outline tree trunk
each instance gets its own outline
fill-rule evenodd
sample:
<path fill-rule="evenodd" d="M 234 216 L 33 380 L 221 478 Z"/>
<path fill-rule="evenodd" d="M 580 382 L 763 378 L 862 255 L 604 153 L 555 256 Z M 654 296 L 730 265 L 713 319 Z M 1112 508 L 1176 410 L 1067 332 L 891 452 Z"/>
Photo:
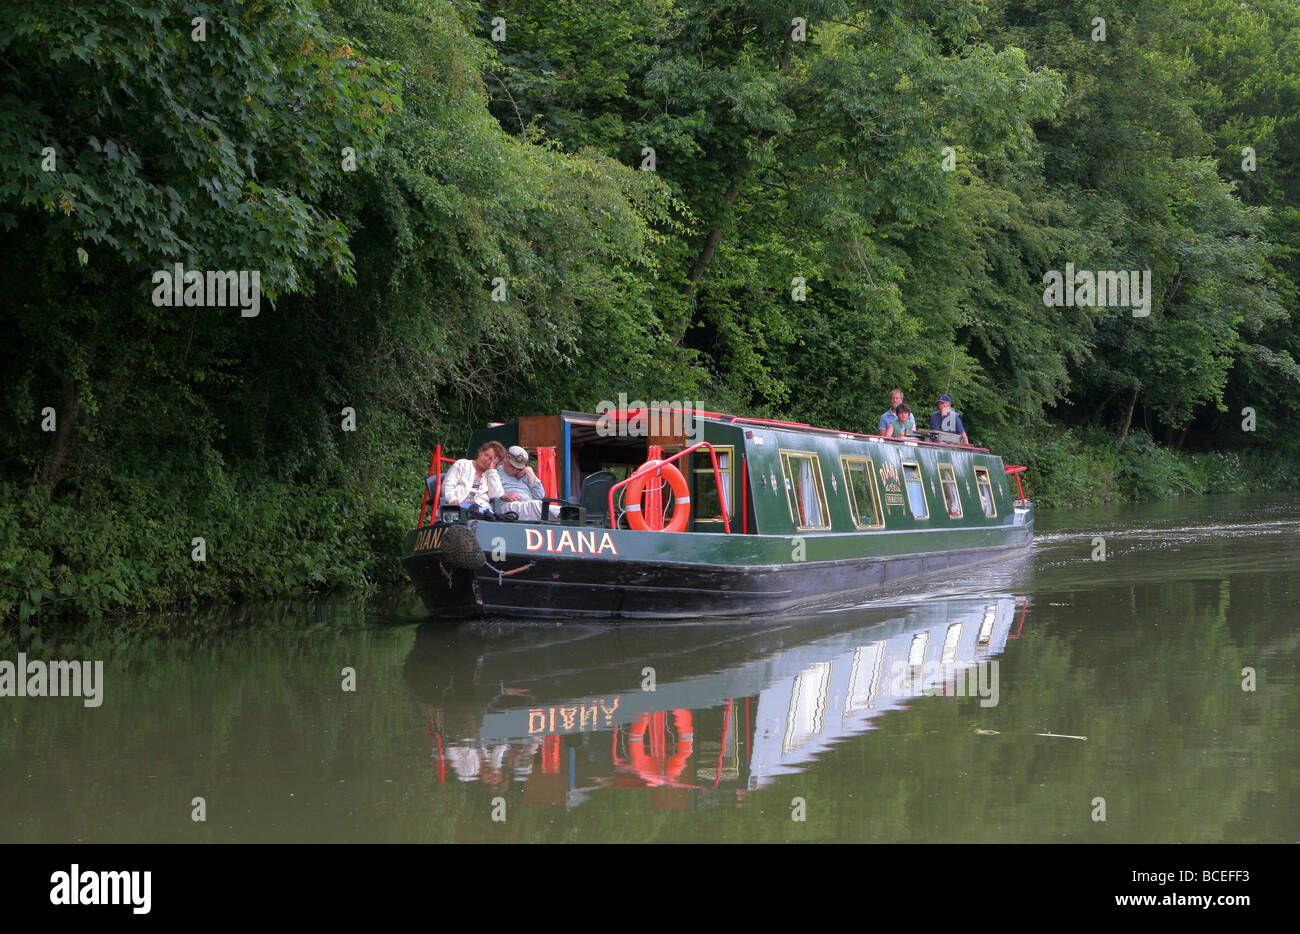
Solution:
<path fill-rule="evenodd" d="M 686 295 L 691 295 L 713 257 L 722 234 L 722 224 L 740 192 L 743 182 L 738 178 L 728 189 L 724 196 L 724 206 L 716 225 L 709 233 L 703 248 L 690 272 L 686 289 Z"/>
<path fill-rule="evenodd" d="M 46 365 L 59 379 L 62 390 L 62 409 L 56 413 L 57 421 L 53 450 L 45 471 L 45 481 L 51 494 L 64 476 L 64 467 L 72 447 L 72 430 L 81 414 L 78 394 L 75 383 L 66 373 L 54 364 L 47 361 Z"/>
<path fill-rule="evenodd" d="M 1179 434 L 1175 446 L 1175 451 L 1180 451 L 1188 433 L 1188 428 L 1184 427 Z"/>
<path fill-rule="evenodd" d="M 1117 443 L 1117 451 L 1121 449 L 1127 437 L 1130 427 L 1133 413 L 1138 393 L 1138 389 L 1136 386 L 1132 388 L 1129 403 L 1123 425 Z"/>

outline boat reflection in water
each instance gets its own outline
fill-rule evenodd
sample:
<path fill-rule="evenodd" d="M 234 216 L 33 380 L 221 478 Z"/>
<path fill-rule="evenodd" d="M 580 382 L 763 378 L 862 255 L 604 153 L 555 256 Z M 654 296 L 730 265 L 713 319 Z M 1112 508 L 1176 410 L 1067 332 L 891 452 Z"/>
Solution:
<path fill-rule="evenodd" d="M 575 806 L 599 788 L 652 788 L 656 807 L 686 809 L 735 800 L 793 771 L 845 738 L 874 728 L 877 718 L 924 695 L 973 698 L 984 707 L 996 705 L 1001 687 L 996 657 L 1023 628 L 1028 605 L 1024 597 L 997 595 L 929 600 L 915 605 L 853 609 L 770 622 L 630 626 L 580 625 L 525 627 L 479 622 L 451 629 L 441 623 L 422 623 L 404 672 L 427 726 L 438 782 L 479 781 L 499 791 L 522 781 L 524 801 Z"/>

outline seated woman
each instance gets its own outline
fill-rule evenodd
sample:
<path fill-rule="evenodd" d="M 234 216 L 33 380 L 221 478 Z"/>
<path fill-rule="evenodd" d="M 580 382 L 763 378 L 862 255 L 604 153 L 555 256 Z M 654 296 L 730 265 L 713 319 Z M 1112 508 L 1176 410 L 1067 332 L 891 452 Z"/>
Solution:
<path fill-rule="evenodd" d="M 916 422 L 907 403 L 901 403 L 896 410 L 896 418 L 888 423 L 885 430 L 880 433 L 882 437 L 903 437 L 916 432 Z"/>
<path fill-rule="evenodd" d="M 455 462 L 444 477 L 442 489 L 442 502 L 447 505 L 458 504 L 468 510 L 471 515 L 491 515 L 492 500 L 503 495 L 502 485 L 496 467 L 506 458 L 506 450 L 500 442 L 492 441 L 484 444 L 479 448 L 474 460 L 462 459 Z"/>

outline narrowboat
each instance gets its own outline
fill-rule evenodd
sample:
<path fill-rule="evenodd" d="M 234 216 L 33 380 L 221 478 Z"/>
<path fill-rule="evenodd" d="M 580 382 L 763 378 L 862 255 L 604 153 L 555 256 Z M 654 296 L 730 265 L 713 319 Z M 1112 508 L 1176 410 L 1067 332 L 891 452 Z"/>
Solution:
<path fill-rule="evenodd" d="M 602 408 L 600 412 L 519 417 L 471 433 L 466 457 L 488 441 L 526 448 L 547 490 L 540 521 L 492 521 L 468 516 L 460 505 L 440 502 L 442 468 L 455 460 L 435 451 L 417 524 L 406 537 L 403 562 L 431 616 L 676 619 L 773 613 L 1005 556 L 1031 544 L 1034 512 L 1021 487 L 1019 471 L 982 446 L 956 443 L 941 432 L 891 439 L 785 421 L 751 418 L 678 407 Z"/>

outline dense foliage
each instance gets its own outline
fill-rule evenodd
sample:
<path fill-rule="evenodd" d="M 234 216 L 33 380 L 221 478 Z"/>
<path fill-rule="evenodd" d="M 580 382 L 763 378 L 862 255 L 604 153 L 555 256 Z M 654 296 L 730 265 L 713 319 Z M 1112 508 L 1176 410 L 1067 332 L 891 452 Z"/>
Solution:
<path fill-rule="evenodd" d="M 1103 11 L 1077 0 L 951 0 L 947 3 L 808 1 L 796 13 L 772 0 L 511 0 L 500 5 L 459 0 L 55 0 L 0 8 L 0 327 L 0 617 L 20 621 L 65 608 L 82 614 L 224 594 L 273 592 L 389 578 L 433 440 L 456 442 L 489 418 L 630 397 L 702 400 L 706 406 L 862 429 L 873 424 L 893 385 L 920 401 L 950 390 L 976 436 L 1031 466 L 1044 504 L 1290 483 L 1300 342 L 1291 326 L 1300 268 L 1300 8 L 1287 0 L 1118 0 Z M 1045 304 L 1045 273 L 1076 270 L 1151 270 L 1150 316 L 1119 307 Z M 259 271 L 261 310 L 156 303 L 156 272 L 183 269 Z"/>

